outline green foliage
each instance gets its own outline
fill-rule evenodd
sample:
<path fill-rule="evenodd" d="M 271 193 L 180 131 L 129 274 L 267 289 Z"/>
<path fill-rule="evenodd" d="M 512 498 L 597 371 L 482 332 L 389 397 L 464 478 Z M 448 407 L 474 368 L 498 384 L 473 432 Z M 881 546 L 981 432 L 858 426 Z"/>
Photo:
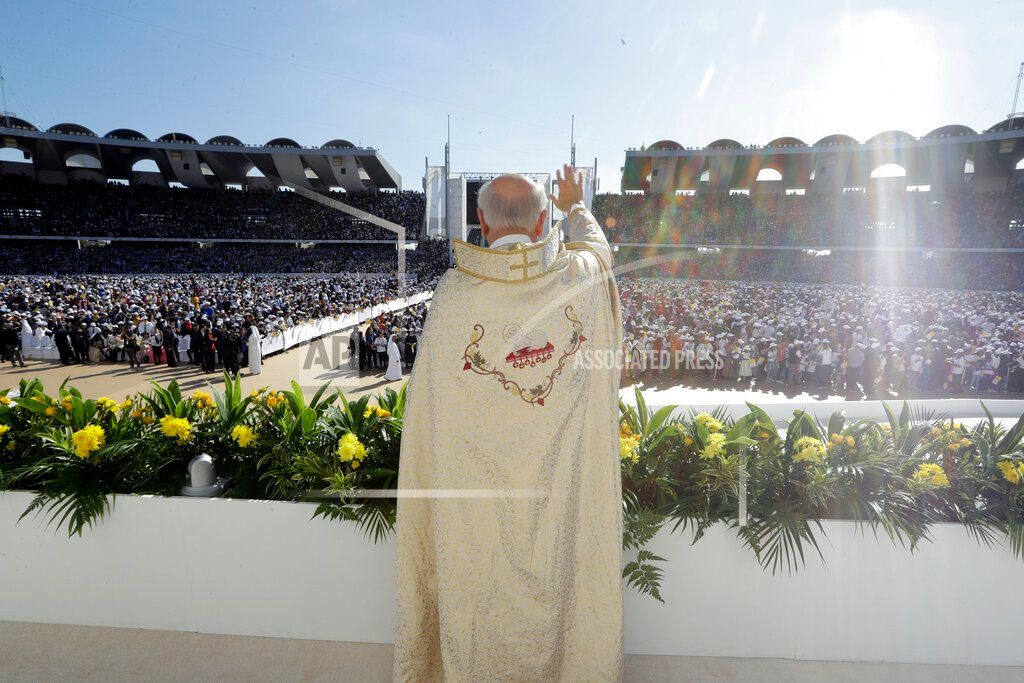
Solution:
<path fill-rule="evenodd" d="M 663 571 L 653 562 L 664 562 L 664 558 L 658 556 L 646 550 L 640 550 L 637 554 L 636 560 L 627 563 L 623 570 L 623 576 L 626 580 L 627 585 L 634 588 L 642 594 L 650 595 L 659 601 L 665 603 L 660 593 L 660 584 L 663 577 Z"/>
<path fill-rule="evenodd" d="M 716 523 L 729 526 L 767 572 L 794 572 L 818 554 L 824 519 L 848 519 L 912 551 L 928 538 L 931 523 L 960 522 L 981 545 L 1007 544 L 1017 557 L 1024 558 L 1024 416 L 1008 429 L 988 415 L 971 428 L 903 404 L 898 411 L 885 404 L 886 421 L 849 421 L 839 412 L 822 423 L 800 410 L 781 428 L 759 407 L 749 404 L 745 413 L 730 417 L 724 409 L 689 415 L 672 405 L 652 411 L 637 391 L 634 405 L 619 404 L 623 518 L 622 545 L 635 558 L 624 566 L 623 577 L 628 586 L 661 601 L 662 559 L 645 548 L 659 532 L 688 533 L 695 544 Z M 0 487 L 35 491 L 27 511 L 77 537 L 111 512 L 117 494 L 175 495 L 185 482 L 186 464 L 199 452 L 214 456 L 219 473 L 230 478 L 228 496 L 316 502 L 313 518 L 354 523 L 373 543 L 384 540 L 394 531 L 400 453 L 406 389 L 350 400 L 325 385 L 308 397 L 296 383 L 286 390 L 243 393 L 239 379 L 225 376 L 224 388 L 185 396 L 175 381 L 121 401 L 84 398 L 75 388 L 61 385 L 51 397 L 37 380 L 22 380 L 15 391 L 0 391 Z M 739 520 L 741 492 L 745 484 L 747 517 Z"/>

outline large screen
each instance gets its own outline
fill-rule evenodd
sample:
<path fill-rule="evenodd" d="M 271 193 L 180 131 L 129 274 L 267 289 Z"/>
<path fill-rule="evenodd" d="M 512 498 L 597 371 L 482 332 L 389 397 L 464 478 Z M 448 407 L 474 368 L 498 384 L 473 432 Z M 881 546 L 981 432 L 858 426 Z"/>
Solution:
<path fill-rule="evenodd" d="M 478 198 L 479 189 L 487 182 L 483 180 L 466 180 L 466 222 L 468 226 L 479 226 L 479 221 L 477 216 Z"/>

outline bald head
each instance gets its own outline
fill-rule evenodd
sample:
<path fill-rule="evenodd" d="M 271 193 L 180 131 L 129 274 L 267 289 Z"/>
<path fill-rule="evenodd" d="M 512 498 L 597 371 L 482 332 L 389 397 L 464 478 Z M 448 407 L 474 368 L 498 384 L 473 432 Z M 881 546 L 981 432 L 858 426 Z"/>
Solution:
<path fill-rule="evenodd" d="M 493 179 L 482 186 L 478 194 L 478 216 L 483 236 L 490 244 L 504 235 L 517 234 L 528 235 L 534 242 L 540 238 L 547 215 L 547 195 L 542 185 L 520 174 L 506 174 Z"/>

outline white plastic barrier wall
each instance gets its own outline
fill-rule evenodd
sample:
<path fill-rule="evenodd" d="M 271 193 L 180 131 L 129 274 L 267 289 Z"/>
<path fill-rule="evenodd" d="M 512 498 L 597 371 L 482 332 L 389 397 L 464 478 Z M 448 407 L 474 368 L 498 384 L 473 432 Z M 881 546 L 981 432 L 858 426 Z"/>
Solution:
<path fill-rule="evenodd" d="M 751 402 L 761 408 L 778 424 L 792 419 L 795 411 L 803 410 L 825 423 L 835 411 L 843 411 L 850 422 L 865 419 L 886 420 L 887 416 L 882 401 L 878 400 L 776 401 L 772 396 L 766 394 L 754 396 Z M 951 416 L 958 419 L 986 418 L 982 402 L 996 419 L 1015 421 L 1024 415 L 1024 400 L 987 395 L 976 398 L 908 399 L 907 403 L 915 409 L 936 415 Z M 708 412 L 723 408 L 730 417 L 739 417 L 750 412 L 745 403 L 737 403 L 729 392 L 722 392 L 723 404 L 680 404 L 678 414 L 687 415 L 691 412 Z M 664 400 L 658 391 L 644 391 L 645 399 L 650 409 L 656 410 L 673 402 Z M 631 405 L 636 405 L 634 390 L 631 386 L 620 390 L 620 399 Z M 903 406 L 903 399 L 896 398 L 884 401 L 898 416 Z"/>
<path fill-rule="evenodd" d="M 29 492 L 0 492 L 0 620 L 30 621 L 365 642 L 393 642 L 395 543 L 373 544 L 352 523 L 311 520 L 312 504 L 216 499 L 118 497 L 113 512 L 83 537 L 69 539 L 64 531 L 45 528 L 41 517 L 16 521 L 31 499 Z M 663 529 L 649 548 L 666 559 L 662 592 L 665 604 L 625 589 L 625 650 L 639 654 L 756 657 L 817 660 L 1024 665 L 1019 639 L 1024 593 L 1015 587 L 1024 568 L 1005 547 L 981 547 L 958 525 L 935 525 L 932 541 L 912 553 L 847 522 L 825 521 L 828 538 L 821 541 L 824 563 L 811 550 L 805 569 L 793 575 L 765 572 L 730 530 L 718 524 L 697 544 Z"/>
<path fill-rule="evenodd" d="M 263 356 L 285 350 L 300 344 L 359 324 L 383 313 L 394 311 L 426 301 L 432 297 L 432 292 L 424 292 L 406 298 L 398 299 L 353 313 L 315 320 L 294 326 L 283 331 L 263 338 L 260 343 Z"/>

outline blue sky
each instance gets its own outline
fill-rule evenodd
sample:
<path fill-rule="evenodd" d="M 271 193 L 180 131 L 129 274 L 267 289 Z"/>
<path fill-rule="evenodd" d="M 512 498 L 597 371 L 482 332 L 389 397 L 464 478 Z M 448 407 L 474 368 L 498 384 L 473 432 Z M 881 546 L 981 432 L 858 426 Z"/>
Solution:
<path fill-rule="evenodd" d="M 1024 2 L 979 2 L 651 2 L 393 2 L 362 0 L 157 2 L 137 0 L 0 0 L 6 30 L 0 48 L 10 109 L 41 127 L 72 120 L 101 134 L 118 127 L 135 128 L 151 137 L 178 130 L 202 140 L 223 133 L 257 144 L 282 135 L 312 146 L 339 137 L 375 147 L 402 173 L 404 186 L 419 189 L 425 156 L 442 163 L 446 113 L 452 116 L 453 168 L 468 171 L 552 171 L 568 157 L 570 115 L 576 115 L 578 161 L 598 159 L 602 191 L 617 191 L 624 149 L 666 138 L 694 147 L 722 137 L 762 144 L 777 136 L 792 135 L 810 142 L 837 131 L 862 139 L 889 128 L 921 135 L 943 124 L 962 123 L 979 130 L 1002 120 L 1010 109 L 1018 65 L 1024 58 Z"/>

